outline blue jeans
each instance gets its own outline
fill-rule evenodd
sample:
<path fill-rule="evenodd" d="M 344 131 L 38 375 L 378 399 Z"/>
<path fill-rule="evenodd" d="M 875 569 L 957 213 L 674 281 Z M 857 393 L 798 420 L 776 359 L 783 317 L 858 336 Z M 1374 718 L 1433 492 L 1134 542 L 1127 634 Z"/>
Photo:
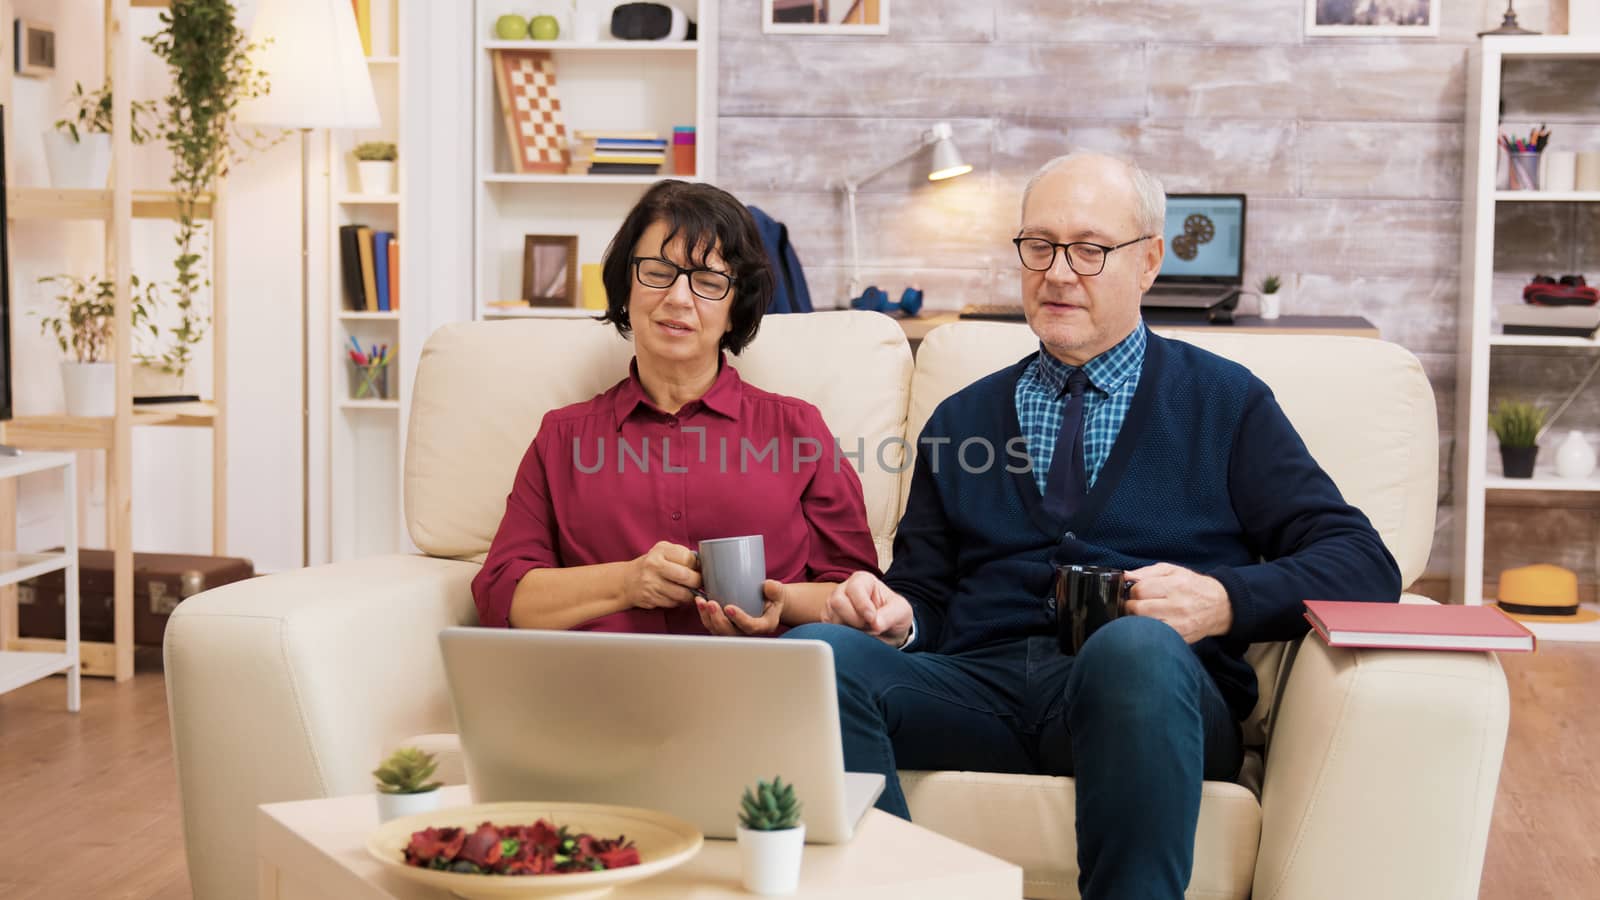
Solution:
<path fill-rule="evenodd" d="M 1147 617 L 1124 617 L 1097 630 L 1076 657 L 1061 654 L 1053 637 L 1034 637 L 957 655 L 897 651 L 875 638 L 843 626 L 813 623 L 788 631 L 784 639 L 816 639 L 830 644 L 834 654 L 844 756 L 847 770 L 882 773 L 888 782 L 877 808 L 910 819 L 896 770 L 958 770 L 1075 776 L 1080 894 L 1085 898 L 1181 898 L 1191 876 L 1202 781 L 1235 779 L 1243 759 L 1240 730 L 1216 685 L 1187 644 L 1169 625 Z"/>

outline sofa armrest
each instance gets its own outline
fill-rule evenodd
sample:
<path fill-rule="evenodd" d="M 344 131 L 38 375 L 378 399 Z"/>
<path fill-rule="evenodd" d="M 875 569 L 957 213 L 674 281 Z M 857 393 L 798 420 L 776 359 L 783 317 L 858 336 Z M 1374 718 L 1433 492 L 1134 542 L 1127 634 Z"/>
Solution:
<path fill-rule="evenodd" d="M 1267 750 L 1262 796 L 1262 834 L 1252 896 L 1258 900 L 1361 897 L 1365 900 L 1432 898 L 1476 899 L 1508 726 L 1508 690 L 1498 658 L 1491 653 L 1330 648 L 1314 634 L 1301 641 L 1281 697 Z"/>
<path fill-rule="evenodd" d="M 441 629 L 477 621 L 469 586 L 478 564 L 418 556 L 385 556 L 239 581 L 189 598 L 176 609 L 165 631 L 164 651 L 169 710 L 182 805 L 185 845 L 196 899 L 250 897 L 255 889 L 254 808 L 260 804 L 370 791 L 370 771 L 396 740 L 419 732 L 455 730 L 436 636 Z"/>

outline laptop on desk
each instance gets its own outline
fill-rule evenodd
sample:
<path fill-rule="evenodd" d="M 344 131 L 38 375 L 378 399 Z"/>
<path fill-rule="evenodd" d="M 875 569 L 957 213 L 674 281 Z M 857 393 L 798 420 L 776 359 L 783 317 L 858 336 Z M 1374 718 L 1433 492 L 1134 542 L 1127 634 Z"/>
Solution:
<path fill-rule="evenodd" d="M 882 775 L 844 772 L 831 647 L 819 641 L 454 628 L 441 631 L 440 643 L 470 787 L 475 802 L 530 800 L 605 803 L 662 810 L 686 819 L 712 838 L 735 838 L 739 800 L 745 788 L 778 775 L 795 786 L 809 843 L 846 842 L 885 786 Z"/>
<path fill-rule="evenodd" d="M 1244 265 L 1246 198 L 1244 194 L 1168 194 L 1163 236 L 1167 244 L 1161 271 L 1141 302 L 1141 312 L 1149 324 L 1181 324 L 1193 322 L 1229 323 L 1242 289 Z M 976 304 L 964 307 L 959 318 L 1000 321 L 1026 321 L 1022 305 Z"/>

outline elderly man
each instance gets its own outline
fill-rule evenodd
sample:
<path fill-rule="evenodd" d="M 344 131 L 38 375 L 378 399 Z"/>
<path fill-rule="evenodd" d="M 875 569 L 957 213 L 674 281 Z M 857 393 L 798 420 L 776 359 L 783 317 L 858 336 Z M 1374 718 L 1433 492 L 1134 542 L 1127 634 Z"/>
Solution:
<path fill-rule="evenodd" d="M 1077 153 L 1047 163 L 1026 186 L 1017 244 L 1026 316 L 1041 349 L 947 398 L 922 431 L 909 500 L 886 577 L 856 572 L 829 596 L 822 623 L 797 628 L 788 637 L 822 639 L 834 648 L 845 759 L 849 770 L 881 772 L 889 780 L 879 808 L 909 818 L 896 768 L 1075 775 L 1080 890 L 1085 898 L 1179 898 L 1189 882 L 1203 779 L 1234 779 L 1243 759 L 1239 723 L 1252 711 L 1258 690 L 1244 651 L 1253 642 L 1287 640 L 1305 633 L 1301 602 L 1309 597 L 1397 601 L 1399 570 L 1365 515 L 1348 505 L 1308 451 L 1265 385 L 1240 366 L 1187 344 L 1150 334 L 1140 319 L 1140 300 L 1162 266 L 1165 196 L 1159 181 L 1130 162 Z M 1135 581 L 1125 615 L 1096 631 L 1073 657 L 1058 649 L 1050 598 L 1057 564 L 1113 566 Z M 1031 467 L 998 464 L 980 472 L 959 464 L 955 448 L 974 437 L 1008 449 L 1024 441 Z"/>

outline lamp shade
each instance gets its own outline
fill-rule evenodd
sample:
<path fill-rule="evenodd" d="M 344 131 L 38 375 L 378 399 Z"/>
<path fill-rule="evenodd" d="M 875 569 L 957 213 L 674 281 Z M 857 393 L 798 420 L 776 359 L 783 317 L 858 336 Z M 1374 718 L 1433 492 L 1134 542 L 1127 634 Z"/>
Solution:
<path fill-rule="evenodd" d="M 933 153 L 928 177 L 928 181 L 939 181 L 963 175 L 972 171 L 972 166 L 964 162 L 952 139 L 953 130 L 948 123 L 938 123 L 932 130 L 929 135 L 933 143 Z"/>
<path fill-rule="evenodd" d="M 251 124 L 287 128 L 377 128 L 381 121 L 351 4 L 346 0 L 261 0 L 250 34 L 250 41 L 258 46 L 252 61 L 269 78 L 270 90 L 265 96 L 240 102 L 239 121 Z"/>

